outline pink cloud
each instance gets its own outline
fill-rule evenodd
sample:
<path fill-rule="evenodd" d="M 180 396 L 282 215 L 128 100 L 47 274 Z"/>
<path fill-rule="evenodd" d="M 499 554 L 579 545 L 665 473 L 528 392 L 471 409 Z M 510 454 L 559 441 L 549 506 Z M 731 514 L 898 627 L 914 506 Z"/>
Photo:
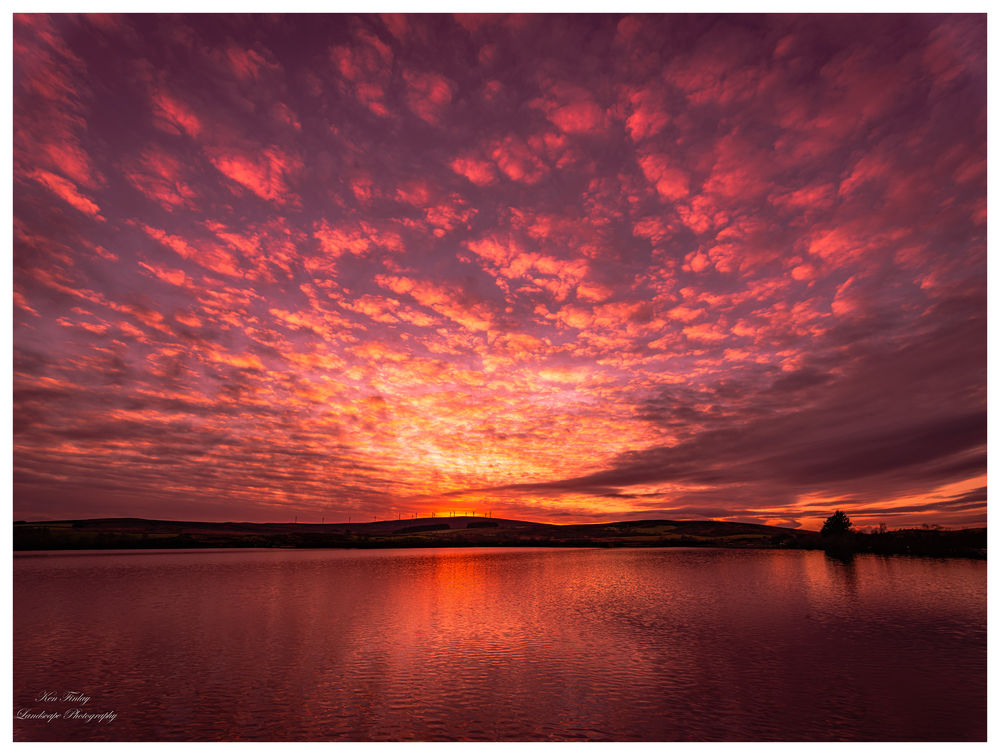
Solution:
<path fill-rule="evenodd" d="M 676 204 L 675 208 L 683 223 L 697 234 L 703 234 L 714 228 L 718 228 L 728 222 L 729 217 L 725 210 L 709 196 L 704 194 L 693 196 L 689 204 Z"/>
<path fill-rule="evenodd" d="M 401 295 L 408 295 L 422 305 L 455 322 L 470 331 L 487 331 L 493 327 L 493 315 L 486 305 L 451 287 L 403 276 L 379 276 L 375 279 L 380 285 Z"/>
<path fill-rule="evenodd" d="M 293 128 L 297 131 L 301 131 L 301 123 L 293 111 L 285 104 L 281 102 L 276 102 L 272 108 L 272 112 L 276 120 Z"/>
<path fill-rule="evenodd" d="M 677 200 L 686 197 L 689 193 L 690 180 L 688 175 L 674 164 L 673 160 L 664 154 L 653 153 L 644 155 L 639 158 L 639 165 L 648 181 L 654 185 L 658 194 L 667 200 Z"/>
<path fill-rule="evenodd" d="M 489 153 L 502 172 L 512 180 L 530 184 L 537 183 L 548 171 L 547 167 L 528 146 L 525 142 L 518 137 L 511 135 L 493 143 Z"/>
<path fill-rule="evenodd" d="M 394 313 L 399 307 L 399 302 L 393 298 L 365 295 L 345 305 L 350 309 L 365 315 L 375 322 L 390 323 L 399 322 L 399 317 Z"/>
<path fill-rule="evenodd" d="M 835 185 L 827 183 L 822 185 L 806 186 L 796 190 L 773 194 L 770 198 L 771 203 L 785 210 L 800 211 L 818 211 L 828 209 L 833 205 L 836 194 Z"/>
<path fill-rule="evenodd" d="M 274 71 L 281 68 L 276 62 L 254 49 L 245 49 L 233 44 L 231 44 L 225 48 L 223 55 L 225 61 L 230 70 L 239 78 L 248 81 L 257 79 L 263 71 Z"/>
<path fill-rule="evenodd" d="M 179 287 L 184 286 L 187 281 L 187 275 L 181 270 L 168 268 L 158 265 L 151 265 L 143 261 L 139 261 L 139 265 L 147 270 L 156 277 L 166 282 Z"/>
<path fill-rule="evenodd" d="M 583 100 L 555 107 L 550 110 L 548 116 L 555 126 L 568 133 L 587 133 L 597 131 L 603 128 L 604 112 L 595 102 Z"/>
<path fill-rule="evenodd" d="M 831 304 L 831 309 L 833 313 L 839 316 L 844 317 L 852 315 L 858 312 L 863 306 L 863 301 L 857 296 L 857 292 L 855 284 L 856 280 L 855 276 L 851 276 L 842 284 L 837 289 Z"/>
<path fill-rule="evenodd" d="M 816 275 L 816 270 L 814 266 L 809 264 L 802 264 L 792 267 L 791 274 L 795 280 L 803 281 L 813 279 Z"/>
<path fill-rule="evenodd" d="M 215 349 L 213 349 L 207 352 L 208 358 L 215 362 L 243 369 L 264 370 L 265 368 L 259 357 L 251 353 L 239 354 L 235 354 Z"/>
<path fill-rule="evenodd" d="M 659 244 L 671 237 L 675 231 L 672 225 L 659 216 L 646 216 L 636 221 L 633 225 L 633 233 L 637 236 L 649 239 L 654 245 Z"/>
<path fill-rule="evenodd" d="M 348 253 L 360 256 L 366 253 L 371 247 L 371 241 L 358 230 L 339 228 L 332 226 L 325 220 L 320 222 L 312 235 L 320 241 L 320 246 L 324 253 L 331 257 L 336 258 L 344 254 Z"/>
<path fill-rule="evenodd" d="M 545 95 L 531 103 L 544 112 L 547 118 L 558 128 L 567 133 L 578 134 L 602 131 L 605 126 L 605 114 L 603 108 L 593 99 L 593 92 L 573 84 L 546 79 L 541 82 Z"/>
<path fill-rule="evenodd" d="M 701 272 L 711 267 L 712 263 L 710 257 L 702 252 L 690 253 L 685 259 L 689 269 L 696 273 Z"/>
<path fill-rule="evenodd" d="M 576 292 L 577 297 L 584 301 L 599 303 L 606 300 L 614 294 L 614 288 L 596 282 L 584 280 L 577 285 Z"/>
<path fill-rule="evenodd" d="M 290 178 L 302 168 L 301 160 L 275 147 L 270 147 L 256 154 L 252 154 L 216 149 L 211 157 L 211 161 L 219 171 L 236 183 L 250 190 L 260 198 L 284 204 L 293 204 L 298 202 L 298 198 L 289 188 L 286 179 Z"/>
<path fill-rule="evenodd" d="M 705 315 L 705 310 L 700 308 L 694 308 L 684 305 L 679 305 L 669 310 L 667 314 L 670 318 L 678 320 L 685 323 L 690 323 Z"/>
<path fill-rule="evenodd" d="M 406 95 L 407 101 L 412 111 L 425 121 L 433 125 L 437 125 L 453 97 L 454 85 L 450 80 L 439 74 L 431 72 L 425 73 L 404 70 L 403 77 L 409 87 Z"/>
<path fill-rule="evenodd" d="M 181 162 L 167 152 L 156 148 L 151 148 L 123 171 L 128 181 L 146 196 L 168 210 L 172 210 L 178 207 L 193 207 L 197 196 L 189 184 L 181 179 L 182 169 Z"/>
<path fill-rule="evenodd" d="M 385 88 L 378 83 L 370 81 L 358 82 L 355 86 L 355 93 L 358 99 L 377 115 L 384 117 L 389 116 L 389 111 L 385 102 L 386 95 Z"/>
<path fill-rule="evenodd" d="M 659 134 L 671 121 L 661 96 L 656 90 L 646 88 L 631 90 L 627 96 L 628 106 L 631 112 L 626 119 L 626 127 L 632 140 L 636 142 Z"/>
<path fill-rule="evenodd" d="M 375 35 L 365 30 L 359 30 L 357 34 L 357 43 L 352 45 L 340 45 L 331 49 L 331 57 L 338 71 L 358 99 L 375 114 L 384 117 L 390 115 L 386 102 L 386 88 L 389 82 L 392 64 L 394 57 L 391 47 Z"/>
<path fill-rule="evenodd" d="M 716 343 L 725 340 L 729 337 L 729 331 L 717 325 L 708 323 L 701 323 L 687 326 L 682 329 L 684 336 L 690 340 L 701 342 Z"/>
<path fill-rule="evenodd" d="M 494 163 L 473 157 L 457 157 L 450 164 L 451 169 L 456 173 L 465 177 L 473 183 L 479 186 L 489 185 L 497 180 L 497 175 Z"/>
<path fill-rule="evenodd" d="M 465 203 L 458 195 L 454 195 L 449 202 L 430 207 L 425 210 L 425 216 L 431 225 L 449 233 L 457 228 L 468 228 L 470 223 L 477 213 L 476 209 L 465 205 Z"/>
<path fill-rule="evenodd" d="M 891 107 L 892 99 L 885 97 L 885 93 L 899 79 L 901 60 L 892 65 L 883 65 L 874 61 L 873 57 L 868 51 L 856 50 L 850 53 L 838 55 L 821 70 L 822 75 L 828 79 L 834 91 L 840 95 L 826 110 L 827 123 L 832 128 L 840 132 L 880 117 Z"/>
<path fill-rule="evenodd" d="M 81 146 L 74 139 L 57 143 L 48 143 L 41 147 L 50 165 L 56 167 L 60 172 L 80 185 L 90 188 L 96 188 L 103 184 L 101 176 L 94 168 L 89 157 Z"/>
<path fill-rule="evenodd" d="M 426 207 L 431 202 L 431 188 L 428 182 L 424 180 L 415 180 L 398 187 L 396 191 L 396 195 L 399 200 L 407 204 L 420 208 Z"/>
<path fill-rule="evenodd" d="M 30 173 L 30 177 L 47 188 L 66 202 L 78 210 L 96 219 L 103 220 L 99 206 L 89 198 L 80 192 L 73 182 L 44 170 L 37 170 Z"/>
<path fill-rule="evenodd" d="M 202 128 L 201 121 L 189 107 L 176 98 L 162 90 L 157 90 L 152 93 L 154 124 L 159 128 L 169 133 L 178 134 L 185 133 L 192 138 L 196 138 L 201 134 Z"/>
<path fill-rule="evenodd" d="M 808 241 L 807 246 L 809 253 L 833 264 L 846 264 L 857 258 L 864 250 L 864 241 L 858 238 L 844 228 L 835 228 L 826 230 L 817 231 Z"/>
<path fill-rule="evenodd" d="M 410 25 L 406 15 L 401 13 L 381 13 L 380 17 L 382 21 L 397 40 L 404 40 L 408 36 L 410 29 Z"/>
<path fill-rule="evenodd" d="M 890 174 L 890 166 L 888 162 L 883 156 L 874 153 L 864 155 L 856 162 L 850 171 L 840 183 L 839 196 L 850 196 L 855 193 L 863 186 L 871 182 L 882 183 L 886 181 Z"/>
<path fill-rule="evenodd" d="M 393 54 L 390 46 L 385 43 L 375 35 L 363 30 L 358 32 L 357 36 L 359 44 L 352 46 L 339 46 L 332 49 L 331 53 L 339 71 L 344 78 L 354 82 L 361 81 L 367 77 L 384 73 L 393 60 Z"/>
<path fill-rule="evenodd" d="M 152 238 L 171 249 L 183 258 L 193 261 L 212 271 L 230 276 L 241 276 L 242 268 L 237 259 L 228 251 L 216 244 L 197 239 L 188 240 L 178 235 L 171 234 L 163 230 L 143 224 L 139 224 L 143 231 Z"/>

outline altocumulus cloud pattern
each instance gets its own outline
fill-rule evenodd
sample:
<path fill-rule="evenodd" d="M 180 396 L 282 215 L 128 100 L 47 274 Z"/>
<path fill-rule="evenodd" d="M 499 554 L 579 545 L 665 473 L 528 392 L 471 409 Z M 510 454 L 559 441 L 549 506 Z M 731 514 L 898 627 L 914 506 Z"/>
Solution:
<path fill-rule="evenodd" d="M 16 518 L 101 516 L 280 521 L 471 509 L 552 522 L 641 517 L 721 518 L 816 527 L 833 508 L 849 509 L 855 523 L 985 525 L 986 359 L 986 16 L 157 16 L 18 16 L 14 20 L 14 511 Z"/>

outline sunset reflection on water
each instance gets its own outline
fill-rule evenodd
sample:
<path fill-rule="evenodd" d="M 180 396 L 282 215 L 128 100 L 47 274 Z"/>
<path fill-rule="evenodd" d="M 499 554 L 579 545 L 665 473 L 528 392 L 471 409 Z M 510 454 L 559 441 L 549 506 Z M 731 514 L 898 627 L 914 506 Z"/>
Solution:
<path fill-rule="evenodd" d="M 15 707 L 34 708 L 38 689 L 76 689 L 94 698 L 89 709 L 116 710 L 112 723 L 15 721 L 15 739 L 129 740 L 648 740 L 975 739 L 985 737 L 985 562 L 862 556 L 844 562 L 817 552 L 696 549 L 467 549 L 377 551 L 220 551 L 29 555 L 15 558 Z"/>

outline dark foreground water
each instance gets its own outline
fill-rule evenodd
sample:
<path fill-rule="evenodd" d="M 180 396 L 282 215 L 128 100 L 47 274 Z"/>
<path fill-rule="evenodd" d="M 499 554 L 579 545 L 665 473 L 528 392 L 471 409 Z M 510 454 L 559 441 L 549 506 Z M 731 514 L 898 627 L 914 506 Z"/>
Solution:
<path fill-rule="evenodd" d="M 589 740 L 980 740 L 986 737 L 986 562 L 865 556 L 843 563 L 819 552 L 682 549 L 645 550 L 451 549 L 372 551 L 235 551 L 21 554 L 14 557 L 14 740 L 455 740 Z"/>

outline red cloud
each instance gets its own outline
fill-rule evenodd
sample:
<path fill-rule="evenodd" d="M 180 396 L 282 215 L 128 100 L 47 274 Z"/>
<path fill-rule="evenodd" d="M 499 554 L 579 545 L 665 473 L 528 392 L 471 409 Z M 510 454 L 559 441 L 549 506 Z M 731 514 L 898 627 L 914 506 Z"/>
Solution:
<path fill-rule="evenodd" d="M 43 144 L 41 148 L 47 158 L 50 165 L 56 166 L 59 171 L 77 183 L 90 188 L 96 188 L 103 183 L 101 176 L 94 169 L 88 156 L 81 146 L 74 140 Z"/>
<path fill-rule="evenodd" d="M 431 200 L 431 188 L 428 182 L 424 180 L 416 180 L 405 184 L 397 188 L 396 195 L 400 201 L 418 208 L 426 207 Z"/>
<path fill-rule="evenodd" d="M 206 268 L 215 272 L 231 276 L 242 276 L 242 268 L 235 256 L 217 244 L 196 240 L 190 241 L 180 236 L 170 234 L 163 230 L 140 223 L 141 229 L 151 237 L 174 251 L 183 258 L 196 262 Z"/>
<path fill-rule="evenodd" d="M 670 119 L 660 93 L 656 90 L 649 88 L 630 90 L 627 96 L 628 106 L 631 112 L 626 119 L 626 127 L 632 140 L 636 142 L 659 134 L 669 123 Z"/>
<path fill-rule="evenodd" d="M 826 209 L 832 206 L 835 198 L 836 189 L 832 182 L 813 186 L 806 186 L 797 190 L 773 194 L 770 198 L 771 203 L 780 208 L 793 211 L 816 211 Z"/>
<path fill-rule="evenodd" d="M 863 252 L 864 242 L 854 236 L 848 231 L 842 228 L 835 228 L 827 230 L 817 231 L 810 239 L 807 246 L 809 253 L 835 264 L 844 264 L 853 260 Z"/>
<path fill-rule="evenodd" d="M 331 228 L 325 224 L 314 232 L 314 236 L 320 241 L 320 247 L 327 256 L 326 259 L 307 259 L 303 261 L 307 268 L 311 270 L 328 269 L 328 259 L 335 259 L 346 253 L 361 255 L 365 254 L 370 248 L 370 242 L 358 234 L 348 233 L 337 229 Z"/>
<path fill-rule="evenodd" d="M 463 176 L 476 185 L 483 186 L 494 182 L 498 179 L 494 163 L 473 157 L 457 157 L 450 164 L 451 169 L 456 173 Z"/>
<path fill-rule="evenodd" d="M 426 209 L 425 214 L 427 221 L 438 229 L 449 232 L 461 227 L 468 227 L 471 220 L 477 214 L 477 210 L 467 207 L 460 197 L 453 195 L 450 203 L 443 203 Z"/>
<path fill-rule="evenodd" d="M 297 131 L 301 131 L 301 123 L 292 110 L 288 106 L 281 102 L 276 102 L 272 108 L 272 112 L 276 120 L 293 128 Z"/>
<path fill-rule="evenodd" d="M 43 185 L 62 199 L 80 211 L 94 218 L 103 220 L 98 205 L 80 192 L 72 182 L 64 178 L 43 170 L 35 170 L 27 175 L 33 179 Z"/>
<path fill-rule="evenodd" d="M 152 147 L 141 158 L 123 171 L 126 178 L 142 193 L 168 210 L 180 207 L 193 207 L 196 195 L 191 186 L 180 178 L 182 171 L 181 163 L 168 152 Z"/>
<path fill-rule="evenodd" d="M 658 194 L 666 199 L 673 200 L 681 199 L 689 194 L 689 177 L 684 171 L 676 167 L 668 156 L 664 154 L 648 154 L 639 158 L 639 164 L 648 181 L 654 185 Z"/>
<path fill-rule="evenodd" d="M 876 154 L 866 154 L 857 161 L 851 170 L 840 183 L 839 196 L 850 196 L 858 191 L 862 187 L 871 182 L 884 183 L 890 175 L 891 169 L 889 163 L 883 156 Z"/>
<path fill-rule="evenodd" d="M 485 331 L 493 328 L 493 317 L 486 305 L 452 288 L 425 281 L 399 276 L 378 276 L 375 281 L 380 285 L 402 295 L 410 295 L 420 304 L 435 311 L 471 331 Z"/>
<path fill-rule="evenodd" d="M 277 70 L 281 67 L 275 62 L 266 58 L 263 54 L 253 49 L 244 49 L 232 44 L 225 49 L 224 60 L 231 71 L 238 77 L 244 80 L 255 80 L 263 70 Z"/>
<path fill-rule="evenodd" d="M 389 81 L 393 56 L 392 49 L 378 37 L 363 30 L 357 33 L 358 42 L 352 45 L 343 45 L 332 48 L 331 57 L 341 76 L 349 85 L 358 99 L 377 115 L 385 116 L 389 114 L 385 101 L 385 91 Z"/>
<path fill-rule="evenodd" d="M 423 120 L 433 125 L 438 125 L 446 107 L 452 100 L 454 88 L 454 84 L 445 77 L 435 73 L 423 73 L 404 71 L 403 77 L 409 87 L 407 94 L 407 101 L 411 109 Z"/>
<path fill-rule="evenodd" d="M 551 109 L 548 115 L 549 119 L 559 128 L 568 133 L 587 133 L 597 131 L 603 127 L 604 119 L 604 111 L 595 103 L 591 101 L 578 101 Z"/>
<path fill-rule="evenodd" d="M 582 87 L 549 80 L 543 82 L 543 88 L 547 94 L 542 98 L 532 103 L 544 112 L 549 120 L 561 130 L 568 133 L 589 133 L 603 130 L 605 123 L 605 115 L 603 109 L 593 100 L 592 93 Z"/>
<path fill-rule="evenodd" d="M 184 133 L 196 139 L 203 129 L 199 119 L 191 109 L 180 101 L 162 90 L 157 90 L 152 94 L 154 123 L 157 127 L 169 133 L 178 134 Z"/>
<path fill-rule="evenodd" d="M 143 261 L 139 261 L 139 265 L 149 271 L 156 277 L 175 286 L 182 286 L 187 282 L 187 277 L 183 270 L 166 268 L 159 265 L 151 265 Z"/>
<path fill-rule="evenodd" d="M 302 168 L 302 164 L 300 160 L 283 152 L 277 148 L 272 147 L 254 156 L 232 151 L 217 151 L 211 158 L 212 163 L 222 173 L 235 182 L 247 188 L 262 199 L 284 203 L 297 203 L 298 199 L 289 189 L 285 179 Z"/>
<path fill-rule="evenodd" d="M 489 154 L 499 167 L 510 179 L 530 184 L 537 183 L 548 171 L 547 167 L 528 146 L 525 142 L 518 137 L 512 135 L 504 138 L 494 143 Z"/>
<path fill-rule="evenodd" d="M 392 34 L 398 40 L 403 40 L 409 35 L 410 26 L 407 15 L 399 13 L 381 13 L 380 18 Z"/>

